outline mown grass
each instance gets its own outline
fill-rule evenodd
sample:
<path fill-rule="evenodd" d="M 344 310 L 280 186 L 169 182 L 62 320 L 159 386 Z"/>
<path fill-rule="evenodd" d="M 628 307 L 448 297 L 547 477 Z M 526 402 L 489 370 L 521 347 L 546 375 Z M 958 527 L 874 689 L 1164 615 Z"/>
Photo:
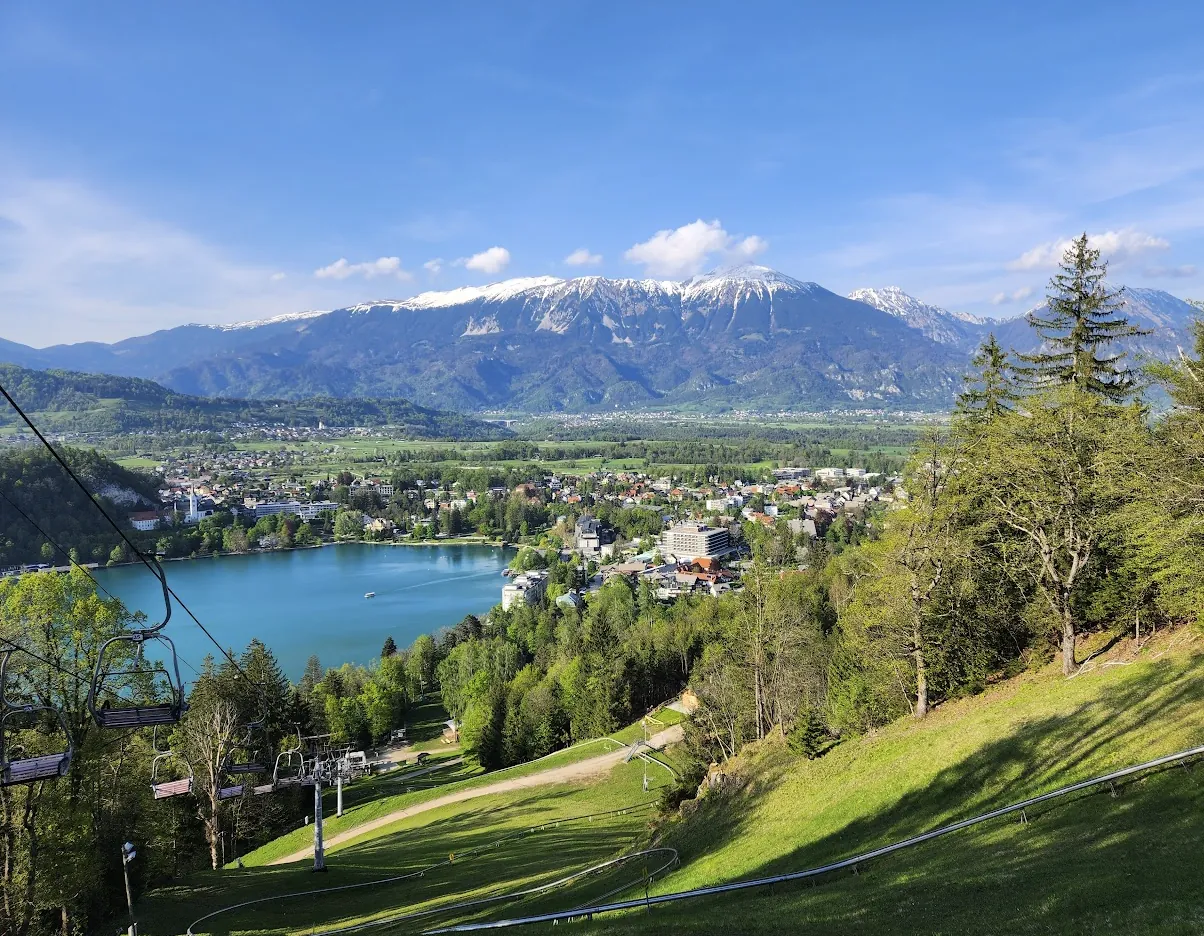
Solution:
<path fill-rule="evenodd" d="M 604 754 L 643 735 L 643 727 L 637 722 L 622 729 L 611 739 L 598 739 L 581 743 L 536 761 L 484 774 L 471 758 L 466 758 L 464 766 L 406 781 L 406 775 L 414 769 L 399 773 L 392 772 L 355 782 L 344 788 L 344 817 L 335 817 L 335 793 L 328 790 L 323 799 L 325 836 L 329 838 L 397 811 L 461 790 L 474 789 L 507 779 L 526 776 L 569 765 Z M 242 857 L 247 866 L 264 865 L 304 848 L 312 841 L 312 827 L 303 825 Z M 670 725 L 672 716 L 680 719 L 680 714 L 664 708 L 655 716 Z M 432 758 L 425 766 L 460 755 L 448 754 L 441 758 Z M 657 784 L 662 783 L 661 770 L 651 770 L 649 776 L 655 775 Z M 650 723 L 649 733 L 662 729 Z"/>
<path fill-rule="evenodd" d="M 683 866 L 652 888 L 654 894 L 817 866 L 1086 778 L 1204 742 L 1204 644 L 1183 631 L 1176 639 L 1186 646 L 1157 658 L 1150 652 L 1066 680 L 1053 671 L 1021 677 L 980 696 L 940 707 L 923 723 L 901 722 L 868 737 L 842 743 L 816 762 L 795 758 L 777 741 L 741 758 L 735 774 L 745 786 L 738 792 L 705 797 L 694 813 L 663 828 L 663 843 L 680 849 Z M 707 933 L 847 932 L 917 934 L 998 933 L 1186 933 L 1204 930 L 1204 900 L 1199 857 L 1204 840 L 1204 766 L 1170 768 L 1120 786 L 1045 804 L 1027 812 L 1028 824 L 1006 818 L 935 840 L 824 881 L 684 902 L 591 924 L 588 932 Z"/>
<path fill-rule="evenodd" d="M 1052 670 L 1022 676 L 978 696 L 939 707 L 924 723 L 900 722 L 868 737 L 845 741 L 814 762 L 793 756 L 776 738 L 749 749 L 731 768 L 736 781 L 728 792 L 708 794 L 689 814 L 656 830 L 658 844 L 678 849 L 683 865 L 650 888 L 656 893 L 817 866 L 1085 778 L 1204 742 L 1204 641 L 1184 630 L 1130 657 L 1113 658 L 1068 681 Z M 1029 810 L 1026 823 L 1006 818 L 947 836 L 809 886 L 801 883 L 674 904 L 575 926 L 578 932 L 999 934 L 1192 933 L 1204 930 L 1204 899 L 1199 858 L 1204 842 L 1204 765 L 1168 768 L 1098 792 L 1082 793 Z M 220 920 L 205 933 L 294 933 L 525 887 L 601 861 L 646 838 L 644 817 L 633 815 L 546 829 L 396 885 L 284 902 Z M 603 781 L 515 791 L 446 806 L 393 824 L 332 854 L 325 886 L 403 872 L 555 819 L 650 800 L 669 777 L 649 772 L 653 790 L 641 791 L 642 764 L 620 765 Z M 142 912 L 144 933 L 177 932 L 203 911 L 242 899 L 315 886 L 302 864 L 199 876 L 147 898 Z M 574 888 L 479 912 L 488 919 L 580 905 L 639 876 L 639 863 Z M 381 933 L 411 932 L 461 918 L 454 913 L 385 927 Z"/>
<path fill-rule="evenodd" d="M 419 909 L 552 881 L 571 871 L 611 858 L 644 832 L 662 780 L 643 792 L 641 769 L 635 764 L 621 764 L 602 782 L 560 785 L 538 790 L 521 790 L 443 807 L 397 823 L 328 857 L 328 873 L 312 874 L 308 861 L 286 866 L 202 873 L 148 895 L 138 903 L 139 931 L 147 936 L 182 933 L 192 921 L 221 907 L 266 896 L 373 881 L 423 868 L 457 855 L 456 860 L 407 881 L 337 893 L 271 902 L 216 918 L 196 931 L 209 934 L 270 934 L 310 932 L 312 928 L 373 918 L 403 909 Z M 607 815 L 539 829 L 553 822 L 634 806 L 643 807 L 622 815 Z M 521 837 L 498 843 L 502 837 L 525 830 L 534 830 Z M 425 919 L 421 929 L 449 918 Z M 494 844 L 474 856 L 464 853 Z M 387 931 L 414 931 L 407 926 Z"/>

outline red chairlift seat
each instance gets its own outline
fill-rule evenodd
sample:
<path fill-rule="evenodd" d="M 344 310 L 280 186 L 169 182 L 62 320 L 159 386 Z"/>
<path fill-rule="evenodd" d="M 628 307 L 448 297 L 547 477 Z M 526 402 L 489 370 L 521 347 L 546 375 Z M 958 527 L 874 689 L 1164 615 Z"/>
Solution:
<path fill-rule="evenodd" d="M 152 738 L 152 748 L 155 752 L 151 768 L 151 787 L 154 799 L 162 799 L 192 793 L 193 776 L 190 768 L 186 777 L 176 779 L 160 780 L 159 775 L 160 766 L 165 762 L 173 760 L 182 761 L 170 749 L 164 750 L 158 748 L 157 743 L 157 727 Z"/>

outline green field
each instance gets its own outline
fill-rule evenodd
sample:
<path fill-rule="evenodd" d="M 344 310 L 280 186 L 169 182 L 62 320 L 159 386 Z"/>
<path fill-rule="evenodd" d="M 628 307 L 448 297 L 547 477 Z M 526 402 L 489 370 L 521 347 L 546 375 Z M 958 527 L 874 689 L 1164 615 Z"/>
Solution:
<path fill-rule="evenodd" d="M 794 756 L 775 738 L 754 746 L 727 768 L 736 780 L 727 792 L 710 794 L 656 831 L 657 844 L 679 850 L 682 865 L 650 888 L 654 894 L 816 866 L 1091 776 L 1204 742 L 1204 642 L 1186 629 L 1134 653 L 1123 647 L 1068 681 L 1051 668 L 1019 677 L 972 698 L 940 706 L 924 723 L 900 722 L 872 735 L 842 742 L 814 762 Z M 1204 925 L 1199 856 L 1204 843 L 1204 765 L 1172 768 L 1031 809 L 1026 822 L 1001 818 L 819 881 L 684 902 L 573 925 L 579 932 L 702 933 L 1193 933 Z M 292 933 L 423 909 L 540 884 L 649 843 L 652 836 L 644 812 L 571 823 L 502 841 L 504 837 L 545 823 L 650 801 L 671 780 L 667 771 L 649 769 L 652 793 L 642 792 L 643 766 L 620 765 L 605 780 L 519 790 L 448 805 L 393 823 L 332 851 L 329 874 L 317 880 L 298 865 L 203 874 L 147 896 L 141 906 L 143 933 L 177 932 L 208 909 L 269 894 L 376 879 L 443 862 L 417 879 L 350 892 L 271 903 L 215 920 L 208 933 Z M 643 894 L 632 886 L 649 858 L 555 891 L 476 910 L 488 919 L 574 907 L 612 891 Z M 400 796 L 369 797 L 349 813 L 350 826 L 449 790 L 495 781 L 506 771 Z M 396 922 L 373 932 L 411 933 L 472 914 L 448 911 L 423 920 Z M 305 846 L 305 829 L 248 856 L 248 863 L 263 862 Z M 518 776 L 598 752 L 575 748 L 512 772 Z M 638 723 L 620 733 L 625 739 L 643 733 Z"/>
<path fill-rule="evenodd" d="M 683 866 L 652 889 L 661 893 L 818 866 L 1092 776 L 1204 743 L 1204 646 L 1184 631 L 1174 652 L 1159 647 L 1134 658 L 1120 658 L 1067 681 L 1052 670 L 1014 680 L 979 697 L 940 707 L 924 724 L 898 723 L 875 735 L 843 743 L 815 762 L 795 758 L 778 741 L 743 757 L 738 776 L 751 783 L 739 792 L 706 797 L 696 813 L 665 828 L 662 842 L 680 850 Z M 1117 786 L 1050 802 L 1027 812 L 1028 823 L 1004 818 L 871 862 L 861 872 L 741 894 L 687 901 L 590 925 L 588 932 L 626 933 L 781 932 L 820 933 L 1192 933 L 1204 928 L 1199 856 L 1204 845 L 1204 765 L 1169 768 Z"/>
<path fill-rule="evenodd" d="M 207 933 L 308 933 L 312 928 L 384 916 L 397 909 L 427 909 L 446 903 L 547 882 L 612 857 L 642 834 L 663 780 L 643 793 L 641 768 L 636 763 L 617 766 L 603 783 L 562 785 L 489 796 L 437 809 L 385 827 L 370 839 L 347 846 L 329 857 L 327 875 L 313 875 L 305 861 L 290 866 L 260 867 L 199 874 L 178 885 L 161 888 L 139 902 L 139 931 L 148 936 L 178 934 L 201 915 L 231 904 L 292 891 L 336 887 L 400 875 L 434 865 L 419 878 L 351 891 L 270 902 L 220 917 L 196 931 Z M 589 816 L 628 807 L 639 807 L 622 815 Z M 447 917 L 424 921 L 427 927 Z M 498 840 L 532 830 L 508 841 Z M 558 820 L 562 825 L 539 829 Z"/>
<path fill-rule="evenodd" d="M 638 722 L 615 733 L 612 739 L 589 740 L 536 761 L 485 774 L 471 757 L 466 757 L 463 765 L 429 774 L 416 779 L 407 779 L 407 774 L 415 772 L 412 768 L 355 782 L 344 788 L 344 817 L 335 817 L 336 793 L 327 789 L 323 801 L 327 839 L 393 813 L 453 792 L 487 786 L 504 779 L 519 778 L 573 764 L 607 753 L 642 736 L 644 731 Z M 247 866 L 264 865 L 307 846 L 312 840 L 312 827 L 303 826 L 242 857 Z M 655 777 L 658 784 L 670 782 L 670 774 L 662 768 L 649 768 L 649 775 Z M 664 710 L 656 715 L 668 726 L 681 716 L 671 710 Z M 425 766 L 430 767 L 459 755 L 445 754 L 432 757 Z M 672 752 L 657 757 L 675 770 L 679 767 Z M 652 725 L 649 731 L 662 729 Z"/>

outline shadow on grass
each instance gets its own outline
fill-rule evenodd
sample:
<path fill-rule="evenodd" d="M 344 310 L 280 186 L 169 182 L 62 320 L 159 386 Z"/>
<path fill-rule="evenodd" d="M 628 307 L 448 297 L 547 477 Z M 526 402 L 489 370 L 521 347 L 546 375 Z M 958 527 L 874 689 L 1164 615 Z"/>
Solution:
<path fill-rule="evenodd" d="M 609 816 L 597 822 L 565 823 L 566 814 L 559 801 L 568 793 L 509 802 L 503 810 L 475 809 L 343 850 L 325 875 L 305 875 L 295 865 L 282 874 L 274 868 L 227 874 L 207 887 L 189 889 L 186 904 L 174 903 L 170 910 L 172 920 L 193 919 L 220 907 L 267 895 L 351 885 L 418 870 L 456 855 L 458 859 L 416 877 L 376 887 L 273 901 L 215 919 L 204 933 L 284 932 L 401 910 L 417 909 L 458 900 L 466 893 L 497 893 L 556 879 L 568 868 L 586 867 L 617 851 L 639 833 L 644 816 Z M 555 824 L 489 847 L 508 832 L 536 827 L 547 821 Z M 148 934 L 171 931 L 154 927 L 153 917 L 143 929 Z M 172 895 L 164 890 L 157 897 L 171 902 Z"/>
<path fill-rule="evenodd" d="M 1082 792 L 1029 809 L 1026 824 L 1007 817 L 876 860 L 859 870 L 826 877 L 816 886 L 801 882 L 664 906 L 645 918 L 630 916 L 591 926 L 588 931 L 658 933 L 755 932 L 980 933 L 1196 932 L 1204 928 L 1204 900 L 1198 869 L 1204 830 L 1204 766 L 1165 768 L 1118 786 Z M 767 876 L 819 866 L 1108 771 L 1198 744 L 1204 736 L 1198 721 L 1204 690 L 1192 661 L 1166 661 L 1109 686 L 1062 716 L 1032 719 L 936 774 L 929 784 L 814 841 L 734 875 L 731 879 Z M 679 834 L 666 836 L 666 844 L 681 846 L 683 861 L 720 850 L 739 836 L 752 834 L 748 822 L 761 794 L 710 797 Z"/>

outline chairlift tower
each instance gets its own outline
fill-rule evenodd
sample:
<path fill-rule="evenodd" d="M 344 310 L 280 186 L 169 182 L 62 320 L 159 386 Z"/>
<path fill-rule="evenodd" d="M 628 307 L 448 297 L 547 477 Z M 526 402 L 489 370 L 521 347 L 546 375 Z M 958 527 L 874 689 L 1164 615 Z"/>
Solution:
<path fill-rule="evenodd" d="M 323 828 L 322 781 L 315 767 L 313 780 L 314 794 L 314 857 L 313 872 L 325 872 L 324 853 Z"/>

